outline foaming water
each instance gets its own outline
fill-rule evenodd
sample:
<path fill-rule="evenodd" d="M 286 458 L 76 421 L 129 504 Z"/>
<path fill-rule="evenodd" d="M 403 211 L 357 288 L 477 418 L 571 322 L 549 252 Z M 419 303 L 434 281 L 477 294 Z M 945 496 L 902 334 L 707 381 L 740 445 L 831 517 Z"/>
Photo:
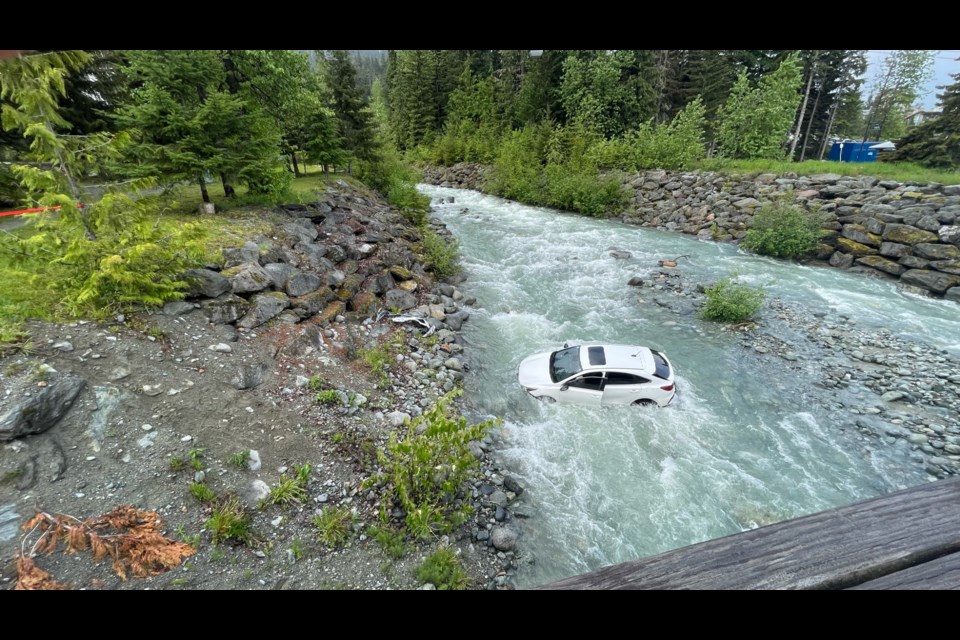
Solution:
<path fill-rule="evenodd" d="M 733 246 L 531 207 L 470 191 L 420 186 L 434 201 L 435 214 L 458 236 L 467 280 L 460 287 L 479 302 L 463 332 L 478 361 L 466 383 L 468 400 L 480 413 L 504 416 L 505 447 L 499 452 L 505 467 L 527 487 L 522 508 L 530 517 L 513 521 L 523 531 L 522 550 L 535 560 L 517 573 L 519 586 L 533 586 L 605 566 L 863 499 L 924 482 L 924 474 L 899 447 L 870 448 L 853 433 L 837 428 L 837 419 L 816 402 L 815 371 L 788 369 L 781 363 L 744 353 L 732 335 L 690 315 L 681 317 L 646 300 L 625 282 L 657 271 L 657 260 L 683 255 L 682 272 L 692 282 L 714 280 L 732 270 L 774 296 L 818 310 L 851 315 L 865 326 L 896 327 L 898 332 L 960 354 L 960 325 L 954 304 L 904 294 L 887 281 L 868 279 L 830 269 L 799 266 L 741 253 Z M 516 367 L 525 356 L 583 340 L 645 345 L 665 351 L 676 369 L 678 396 L 667 409 L 605 408 L 547 405 L 530 398 L 516 383 Z M 611 249 L 629 250 L 631 259 L 613 259 Z"/>

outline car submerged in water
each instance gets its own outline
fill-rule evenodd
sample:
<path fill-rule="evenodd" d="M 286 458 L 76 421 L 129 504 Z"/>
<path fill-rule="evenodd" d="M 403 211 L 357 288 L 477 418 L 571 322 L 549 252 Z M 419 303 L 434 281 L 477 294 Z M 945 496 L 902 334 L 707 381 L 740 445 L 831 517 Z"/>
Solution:
<path fill-rule="evenodd" d="M 665 407 L 672 401 L 676 393 L 673 370 L 669 360 L 660 352 L 647 347 L 610 344 L 587 344 L 575 346 L 564 345 L 563 349 L 528 356 L 519 364 L 518 383 L 531 395 L 542 400 L 595 406 L 626 405 Z"/>

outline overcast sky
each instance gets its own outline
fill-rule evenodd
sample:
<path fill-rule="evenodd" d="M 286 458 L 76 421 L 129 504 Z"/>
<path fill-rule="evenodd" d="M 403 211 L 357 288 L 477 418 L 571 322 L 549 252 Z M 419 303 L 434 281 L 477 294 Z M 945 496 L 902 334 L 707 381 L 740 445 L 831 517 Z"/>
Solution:
<path fill-rule="evenodd" d="M 954 81 L 951 76 L 960 72 L 960 64 L 957 60 L 960 56 L 960 50 L 942 50 L 937 53 L 934 62 L 934 73 L 932 78 L 925 86 L 920 101 L 924 108 L 931 109 L 939 106 L 936 95 L 941 92 L 937 87 L 950 84 Z M 871 81 L 880 68 L 885 57 L 889 54 L 891 50 L 870 50 L 867 57 L 869 66 L 867 74 L 867 83 L 864 89 L 864 96 L 869 95 Z"/>

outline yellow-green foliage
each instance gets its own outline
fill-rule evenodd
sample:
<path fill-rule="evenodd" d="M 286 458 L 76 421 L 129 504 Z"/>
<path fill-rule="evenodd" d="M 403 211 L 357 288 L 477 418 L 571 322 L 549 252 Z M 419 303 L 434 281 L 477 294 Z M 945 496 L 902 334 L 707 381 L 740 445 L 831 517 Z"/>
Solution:
<path fill-rule="evenodd" d="M 747 321 L 759 311 L 765 298 L 765 292 L 742 283 L 735 282 L 735 274 L 722 279 L 715 285 L 706 289 L 706 302 L 701 310 L 701 314 L 705 319 L 723 322 L 734 323 Z"/>
<path fill-rule="evenodd" d="M 448 547 L 442 547 L 427 557 L 417 570 L 417 577 L 420 582 L 433 584 L 439 590 L 466 590 L 470 585 L 470 579 L 454 551 Z"/>
<path fill-rule="evenodd" d="M 479 462 L 472 454 L 468 446 L 468 441 L 481 439 L 499 421 L 489 420 L 471 426 L 449 406 L 450 401 L 459 394 L 460 390 L 454 390 L 439 399 L 435 405 L 414 419 L 403 435 L 399 431 L 391 433 L 387 447 L 378 451 L 378 459 L 383 471 L 372 483 L 385 482 L 387 487 L 381 507 L 386 510 L 391 509 L 394 501 L 399 502 L 406 513 L 405 525 L 415 537 L 427 537 L 437 531 L 447 531 L 462 522 L 470 510 L 470 500 L 458 499 L 463 486 L 479 468 Z"/>
<path fill-rule="evenodd" d="M 313 523 L 317 530 L 319 541 L 329 547 L 334 548 L 341 546 L 350 535 L 355 518 L 353 514 L 349 508 L 342 506 L 324 509 L 322 514 L 313 518 Z"/>
<path fill-rule="evenodd" d="M 445 239 L 435 232 L 428 228 L 423 230 L 423 239 L 422 243 L 423 257 L 430 269 L 439 277 L 446 277 L 456 274 L 459 270 L 459 247 L 453 238 Z"/>

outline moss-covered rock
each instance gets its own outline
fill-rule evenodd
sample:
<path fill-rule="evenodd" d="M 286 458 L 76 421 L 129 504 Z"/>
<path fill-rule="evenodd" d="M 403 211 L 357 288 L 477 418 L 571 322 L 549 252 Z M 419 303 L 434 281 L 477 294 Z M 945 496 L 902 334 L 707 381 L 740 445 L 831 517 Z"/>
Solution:
<path fill-rule="evenodd" d="M 885 241 L 911 245 L 915 245 L 921 243 L 928 243 L 937 242 L 938 238 L 936 234 L 907 225 L 897 224 L 886 224 L 882 238 Z"/>
<path fill-rule="evenodd" d="M 875 254 L 879 251 L 877 249 L 855 241 L 845 237 L 841 237 L 837 239 L 837 247 L 839 251 L 858 257 Z"/>
<path fill-rule="evenodd" d="M 319 320 L 322 322 L 333 320 L 338 315 L 342 314 L 344 307 L 343 303 L 340 301 L 335 301 L 328 304 L 318 316 Z"/>
<path fill-rule="evenodd" d="M 918 243 L 913 248 L 915 254 L 928 259 L 935 260 L 954 260 L 960 257 L 960 247 L 951 244 L 931 243 Z"/>
<path fill-rule="evenodd" d="M 960 286 L 960 275 L 955 275 L 936 271 L 917 269 L 911 269 L 902 274 L 901 281 L 907 284 L 918 286 L 942 294 L 952 287 Z"/>
<path fill-rule="evenodd" d="M 352 297 L 348 304 L 348 308 L 352 311 L 363 313 L 367 313 L 373 310 L 377 306 L 378 299 L 375 295 L 369 292 L 359 292 Z"/>
<path fill-rule="evenodd" d="M 843 226 L 841 233 L 843 237 L 854 241 L 861 244 L 873 247 L 879 247 L 882 240 L 881 236 L 869 232 L 863 225 L 857 224 L 847 224 Z"/>
<path fill-rule="evenodd" d="M 856 259 L 857 263 L 876 269 L 895 276 L 898 276 L 907 271 L 907 268 L 891 260 L 878 256 L 866 256 Z"/>

